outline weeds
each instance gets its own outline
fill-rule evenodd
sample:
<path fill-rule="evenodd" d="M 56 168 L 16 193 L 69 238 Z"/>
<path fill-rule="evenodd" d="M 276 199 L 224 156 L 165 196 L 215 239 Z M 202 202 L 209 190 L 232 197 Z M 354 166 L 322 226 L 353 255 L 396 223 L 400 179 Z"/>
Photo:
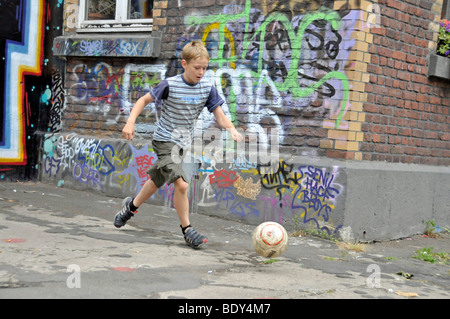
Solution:
<path fill-rule="evenodd" d="M 436 223 L 433 218 L 432 220 L 426 221 L 422 221 L 426 226 L 424 233 L 424 235 L 428 236 L 432 238 L 436 238 L 440 236 L 436 233 Z"/>
<path fill-rule="evenodd" d="M 445 237 L 445 236 L 450 234 L 450 229 L 447 227 L 442 227 L 438 225 L 437 224 L 434 219 L 432 219 L 428 221 L 421 221 L 426 224 L 424 234 L 425 235 L 432 238 L 440 238 Z"/>
<path fill-rule="evenodd" d="M 314 227 L 311 227 L 307 229 L 300 229 L 300 223 L 297 214 L 293 219 L 295 231 L 289 235 L 295 237 L 300 237 L 313 236 L 318 237 L 324 239 L 330 240 L 336 244 L 340 248 L 344 251 L 352 251 L 358 253 L 365 251 L 366 245 L 358 242 L 356 243 L 344 242 L 337 239 L 335 235 L 329 233 L 325 230 L 318 229 Z M 329 256 L 329 260 L 333 260 L 335 259 Z"/>
<path fill-rule="evenodd" d="M 261 263 L 263 264 L 270 264 L 280 261 L 277 259 L 268 259 L 270 260 L 266 260 Z"/>
<path fill-rule="evenodd" d="M 366 244 L 358 243 L 339 242 L 338 242 L 337 245 L 339 248 L 351 251 L 358 252 L 364 252 L 366 247 Z"/>
<path fill-rule="evenodd" d="M 337 241 L 336 237 L 332 234 L 329 233 L 325 230 L 318 229 L 314 227 L 311 227 L 307 229 L 300 229 L 300 224 L 299 219 L 297 215 L 295 215 L 293 219 L 295 231 L 289 235 L 293 237 L 298 237 L 300 236 L 305 237 L 309 235 L 318 237 L 336 242 Z"/>
<path fill-rule="evenodd" d="M 434 247 L 430 247 L 426 248 L 418 249 L 412 257 L 413 258 L 429 262 L 435 264 L 433 263 L 438 263 L 449 264 L 450 260 L 450 256 L 448 253 L 442 252 L 433 252 Z"/>

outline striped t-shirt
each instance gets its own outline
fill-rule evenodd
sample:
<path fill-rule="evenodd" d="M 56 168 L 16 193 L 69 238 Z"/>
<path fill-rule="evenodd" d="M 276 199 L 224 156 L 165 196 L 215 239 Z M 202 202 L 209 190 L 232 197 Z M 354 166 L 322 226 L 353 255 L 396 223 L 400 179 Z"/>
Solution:
<path fill-rule="evenodd" d="M 195 127 L 195 123 L 203 109 L 206 106 L 210 113 L 225 102 L 219 95 L 216 89 L 211 83 L 204 79 L 193 85 L 186 82 L 182 74 L 180 74 L 161 81 L 158 85 L 151 89 L 150 94 L 154 99 L 156 105 L 162 104 L 161 112 L 161 116 L 154 133 L 153 139 L 157 141 L 172 142 L 184 148 L 188 147 L 191 143 Z"/>

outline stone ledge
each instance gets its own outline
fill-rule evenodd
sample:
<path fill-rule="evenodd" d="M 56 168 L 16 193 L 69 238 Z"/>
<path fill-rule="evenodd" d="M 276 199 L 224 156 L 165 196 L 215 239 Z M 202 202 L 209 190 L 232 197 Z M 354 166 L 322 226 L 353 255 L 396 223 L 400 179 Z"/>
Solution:
<path fill-rule="evenodd" d="M 431 77 L 431 76 L 436 77 L 443 79 L 450 80 L 450 58 L 442 56 L 433 53 L 428 56 L 428 76 Z"/>
<path fill-rule="evenodd" d="M 60 36 L 55 38 L 53 42 L 53 55 L 60 57 L 65 57 L 69 56 L 74 57 L 149 57 L 158 58 L 161 51 L 161 34 L 158 32 L 152 32 L 151 36 L 143 34 L 83 34 Z"/>

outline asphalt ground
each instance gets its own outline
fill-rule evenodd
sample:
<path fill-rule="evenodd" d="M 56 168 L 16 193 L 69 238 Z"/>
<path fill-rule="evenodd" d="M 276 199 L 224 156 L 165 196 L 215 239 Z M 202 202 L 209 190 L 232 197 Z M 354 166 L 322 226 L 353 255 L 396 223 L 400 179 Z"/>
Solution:
<path fill-rule="evenodd" d="M 183 307 L 176 311 L 202 311 L 208 308 L 191 308 L 184 301 L 197 299 L 226 300 L 321 299 L 450 299 L 450 265 L 444 262 L 431 263 L 413 257 L 418 250 L 433 247 L 432 252 L 450 253 L 450 236 L 444 231 L 439 238 L 423 237 L 419 234 L 405 239 L 365 244 L 361 253 L 343 247 L 333 241 L 309 235 L 289 238 L 289 246 L 282 256 L 272 259 L 263 258 L 252 249 L 251 236 L 255 226 L 200 214 L 191 214 L 191 222 L 198 231 L 208 236 L 208 243 L 198 251 L 189 247 L 184 243 L 175 209 L 144 204 L 126 226 L 118 229 L 113 226 L 114 215 L 120 208 L 122 199 L 31 182 L 0 183 L 0 299 L 164 299 L 178 300 Z"/>

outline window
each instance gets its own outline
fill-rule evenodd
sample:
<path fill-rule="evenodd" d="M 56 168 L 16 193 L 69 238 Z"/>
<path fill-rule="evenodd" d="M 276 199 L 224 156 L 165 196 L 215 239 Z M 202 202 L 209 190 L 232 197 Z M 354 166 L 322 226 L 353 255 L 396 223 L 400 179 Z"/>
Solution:
<path fill-rule="evenodd" d="M 441 15 L 441 19 L 450 19 L 450 5 L 449 0 L 444 0 L 443 3 L 443 7 Z"/>
<path fill-rule="evenodd" d="M 80 0 L 80 12 L 78 28 L 77 32 L 91 32 L 112 31 L 116 32 L 125 31 L 152 31 L 152 24 L 153 0 Z"/>

